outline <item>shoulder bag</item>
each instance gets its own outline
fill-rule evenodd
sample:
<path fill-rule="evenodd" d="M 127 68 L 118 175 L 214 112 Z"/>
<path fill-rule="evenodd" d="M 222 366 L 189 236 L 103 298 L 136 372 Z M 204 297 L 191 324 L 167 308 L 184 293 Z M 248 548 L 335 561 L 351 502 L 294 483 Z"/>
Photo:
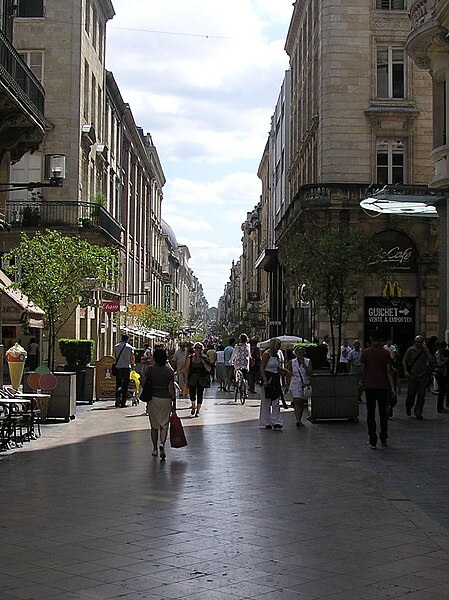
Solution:
<path fill-rule="evenodd" d="M 311 398 L 312 394 L 312 389 L 310 384 L 305 384 L 302 376 L 299 363 L 298 364 L 298 371 L 301 382 L 302 392 L 302 397 L 304 400 L 308 400 Z"/>
<path fill-rule="evenodd" d="M 140 396 L 140 400 L 144 402 L 148 402 L 151 401 L 152 397 L 152 367 L 149 367 L 146 372 L 145 378 L 145 382 Z"/>
<path fill-rule="evenodd" d="M 117 362 L 118 362 L 123 351 L 126 346 L 126 344 L 125 344 L 120 351 L 119 355 L 113 363 L 111 367 L 111 374 L 114 376 L 116 376 L 117 372 Z"/>

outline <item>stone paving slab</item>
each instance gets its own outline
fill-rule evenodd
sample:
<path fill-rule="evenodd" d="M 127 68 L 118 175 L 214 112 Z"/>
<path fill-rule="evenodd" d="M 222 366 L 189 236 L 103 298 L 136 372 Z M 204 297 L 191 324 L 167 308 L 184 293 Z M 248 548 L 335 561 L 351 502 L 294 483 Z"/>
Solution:
<path fill-rule="evenodd" d="M 0 548 L 0 599 L 86 600 L 91 599 L 158 600 L 176 598 L 195 600 L 277 599 L 380 600 L 440 600 L 449 598 L 449 538 L 447 526 L 447 415 L 434 415 L 434 398 L 429 398 L 423 423 L 405 417 L 400 407 L 395 411 L 388 448 L 374 451 L 368 449 L 363 405 L 360 423 L 320 423 L 296 430 L 293 411 L 284 411 L 284 431 L 268 431 L 257 428 L 258 400 L 254 396 L 242 407 L 214 388 L 210 389 L 200 418 L 190 418 L 187 400 L 178 404 L 190 445 L 182 450 L 168 449 L 165 463 L 151 456 L 148 425 L 142 406 L 114 409 L 111 400 L 78 407 L 74 422 L 44 425 L 42 437 L 13 452 L 0 453 L 0 523 L 2 544 Z"/>

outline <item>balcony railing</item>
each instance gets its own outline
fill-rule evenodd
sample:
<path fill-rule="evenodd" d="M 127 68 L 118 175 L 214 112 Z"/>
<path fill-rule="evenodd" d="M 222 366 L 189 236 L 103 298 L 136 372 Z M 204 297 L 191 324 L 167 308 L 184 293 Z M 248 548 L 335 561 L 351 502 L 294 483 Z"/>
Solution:
<path fill-rule="evenodd" d="M 44 104 L 45 94 L 44 89 L 37 79 L 21 58 L 4 33 L 0 29 L 0 78 L 10 90 L 12 95 L 20 99 L 28 108 L 33 113 L 37 112 L 42 119 L 44 114 Z"/>
<path fill-rule="evenodd" d="M 412 4 L 410 11 L 410 18 L 412 26 L 412 30 L 421 25 L 432 18 L 433 14 L 433 9 L 435 5 L 435 0 L 417 0 Z"/>
<path fill-rule="evenodd" d="M 57 201 L 31 200 L 29 201 L 9 201 L 7 205 L 6 221 L 13 227 L 28 228 L 67 228 L 71 229 L 76 228 L 99 230 L 106 233 L 117 245 L 122 243 L 122 237 L 123 227 L 106 209 L 97 203 L 70 201 Z"/>

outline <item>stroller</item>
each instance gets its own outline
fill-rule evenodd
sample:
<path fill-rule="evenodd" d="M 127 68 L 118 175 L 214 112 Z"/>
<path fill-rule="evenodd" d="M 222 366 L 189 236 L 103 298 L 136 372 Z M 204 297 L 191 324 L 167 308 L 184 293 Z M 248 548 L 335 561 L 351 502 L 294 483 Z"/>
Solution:
<path fill-rule="evenodd" d="M 128 397 L 132 399 L 132 406 L 137 406 L 139 403 L 139 398 L 138 394 L 140 382 L 140 375 L 136 372 L 134 367 L 131 372 L 128 387 Z"/>

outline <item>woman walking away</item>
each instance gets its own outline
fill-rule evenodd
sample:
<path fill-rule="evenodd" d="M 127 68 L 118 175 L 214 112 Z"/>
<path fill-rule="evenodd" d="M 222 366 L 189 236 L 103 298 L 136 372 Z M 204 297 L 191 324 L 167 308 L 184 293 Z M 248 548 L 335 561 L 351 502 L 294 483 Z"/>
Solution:
<path fill-rule="evenodd" d="M 151 399 L 147 401 L 147 411 L 149 418 L 151 429 L 151 437 L 153 445 L 152 456 L 158 456 L 158 442 L 160 459 L 164 461 L 166 457 L 165 446 L 169 424 L 170 412 L 176 410 L 176 394 L 174 384 L 174 372 L 171 366 L 168 365 L 168 358 L 165 349 L 157 348 L 153 352 L 154 366 L 148 368 L 145 385 L 141 399 L 145 399 L 145 392 L 147 387 L 151 389 Z"/>
<path fill-rule="evenodd" d="M 281 341 L 276 338 L 271 338 L 269 344 L 269 348 L 263 353 L 260 368 L 260 372 L 263 384 L 261 391 L 261 398 L 259 422 L 259 426 L 269 429 L 282 429 L 283 425 L 283 420 L 280 411 L 279 403 L 281 396 L 281 388 L 280 373 L 289 374 L 289 371 L 281 366 L 281 360 L 279 356 Z"/>
<path fill-rule="evenodd" d="M 210 378 L 211 366 L 207 357 L 204 353 L 204 347 L 202 343 L 196 342 L 194 346 L 194 353 L 187 357 L 186 363 L 184 367 L 184 371 L 186 375 L 189 388 L 189 392 L 191 403 L 191 415 L 198 417 L 202 406 L 204 389 L 209 386 Z"/>
<path fill-rule="evenodd" d="M 304 348 L 297 346 L 294 350 L 295 358 L 289 362 L 289 369 L 291 373 L 291 377 L 289 377 L 289 390 L 293 398 L 293 404 L 295 412 L 296 422 L 296 427 L 305 426 L 302 422 L 302 417 L 305 405 L 307 401 L 304 397 L 304 389 L 306 386 L 310 386 L 313 369 L 311 360 L 305 357 L 305 352 Z"/>

